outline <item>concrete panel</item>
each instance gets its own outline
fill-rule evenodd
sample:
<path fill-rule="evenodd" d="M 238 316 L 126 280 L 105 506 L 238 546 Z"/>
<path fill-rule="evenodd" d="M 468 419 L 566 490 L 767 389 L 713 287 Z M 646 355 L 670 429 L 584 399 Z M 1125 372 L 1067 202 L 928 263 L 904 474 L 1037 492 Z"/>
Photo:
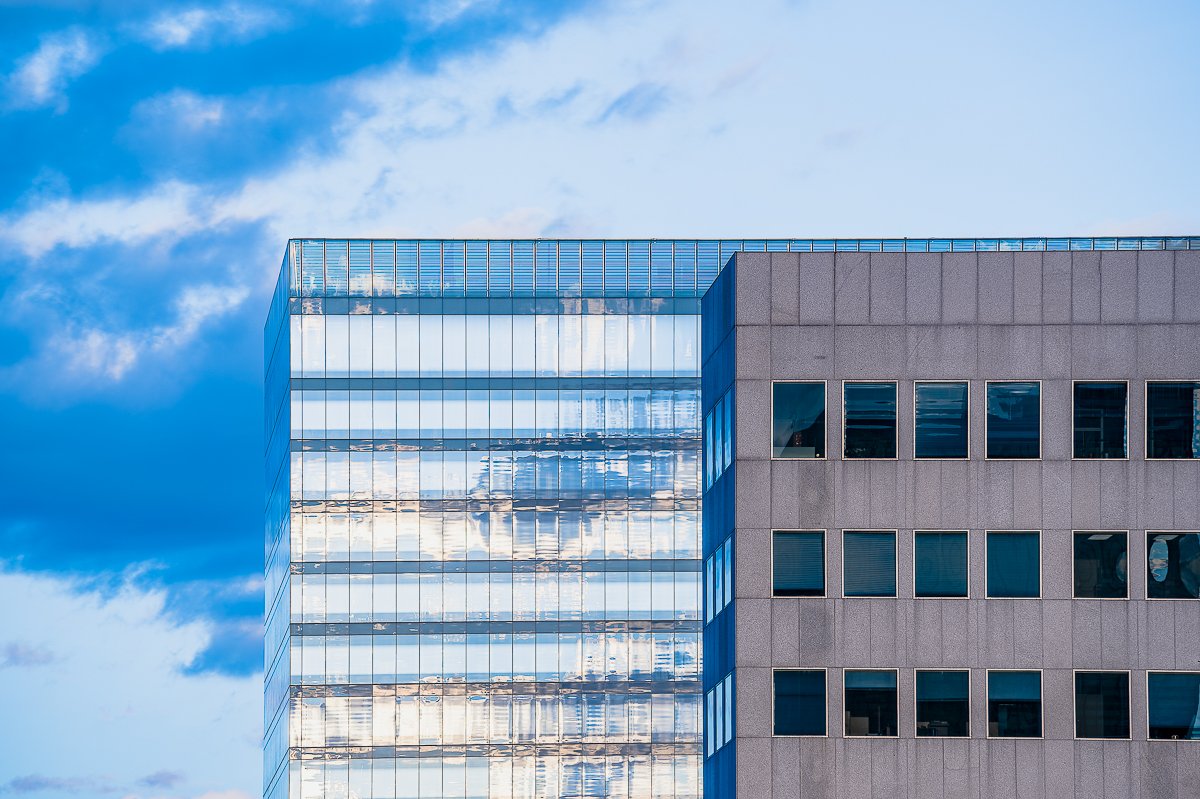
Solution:
<path fill-rule="evenodd" d="M 1075 747 L 1075 770 L 1076 788 L 1075 795 L 1076 799 L 1097 799 L 1104 796 L 1104 774 L 1102 749 L 1103 745 L 1096 741 L 1078 741 Z"/>
<path fill-rule="evenodd" d="M 770 738 L 747 738 L 738 738 L 736 752 L 736 769 L 735 786 L 739 797 L 752 797 L 764 799 L 772 799 L 772 742 Z"/>
<path fill-rule="evenodd" d="M 1174 463 L 1160 461 L 1146 461 L 1141 468 L 1143 476 L 1141 490 L 1142 502 L 1139 508 L 1139 522 L 1136 526 L 1151 530 L 1162 530 L 1177 529 L 1174 507 Z"/>
<path fill-rule="evenodd" d="M 833 517 L 832 491 L 829 485 L 830 475 L 824 464 L 818 461 L 803 461 L 798 463 L 800 511 L 799 526 L 805 529 L 828 528 Z"/>
<path fill-rule="evenodd" d="M 839 632 L 842 664 L 872 664 L 873 647 L 872 636 L 872 600 L 860 598 L 842 600 L 843 625 Z"/>
<path fill-rule="evenodd" d="M 1195 325 L 1144 325 L 1137 328 L 1138 356 L 1133 376 L 1150 379 L 1162 379 L 1172 377 L 1195 378 L 1197 371 L 1196 363 L 1200 362 L 1200 329 Z"/>
<path fill-rule="evenodd" d="M 1175 668 L 1180 669 L 1196 670 L 1200 665 L 1200 612 L 1195 601 L 1177 601 L 1169 604 L 1174 605 L 1175 649 Z"/>
<path fill-rule="evenodd" d="M 1073 602 L 1072 661 L 1074 668 L 1097 669 L 1102 667 L 1102 635 L 1100 602 Z"/>
<path fill-rule="evenodd" d="M 772 452 L 771 427 L 772 386 L 770 381 L 761 380 L 755 381 L 743 380 L 736 383 L 735 420 L 735 457 L 740 460 L 751 459 L 758 460 L 770 458 Z"/>
<path fill-rule="evenodd" d="M 896 377 L 906 360 L 905 338 L 897 334 L 896 330 L 887 327 L 859 326 L 838 326 L 835 331 L 835 350 L 834 369 L 845 379 Z"/>
<path fill-rule="evenodd" d="M 1100 628 L 1102 645 L 1101 652 L 1101 667 L 1108 669 L 1123 669 L 1131 666 L 1127 643 L 1129 635 L 1128 615 L 1127 610 L 1128 602 L 1114 600 L 1091 603 L 1099 606 L 1101 619 Z"/>
<path fill-rule="evenodd" d="M 1137 298 L 1138 280 L 1137 253 L 1132 251 L 1112 251 L 1101 253 L 1101 321 L 1105 323 L 1122 323 L 1135 322 L 1137 318 Z"/>
<path fill-rule="evenodd" d="M 771 596 L 771 530 L 765 529 L 739 528 L 736 532 L 736 544 L 734 548 L 735 566 L 734 590 L 736 597 L 764 598 Z"/>
<path fill-rule="evenodd" d="M 772 328 L 770 358 L 774 379 L 828 379 L 833 377 L 833 328 L 828 326 L 783 326 Z"/>
<path fill-rule="evenodd" d="M 870 323 L 883 325 L 903 324 L 905 320 L 906 281 L 905 276 L 905 256 L 901 253 L 875 253 L 869 255 L 870 277 Z"/>
<path fill-rule="evenodd" d="M 1014 744 L 1015 752 L 1016 799 L 1042 799 L 1046 798 L 1044 775 L 1047 763 L 1044 757 L 1044 746 L 1040 741 L 1016 740 Z"/>
<path fill-rule="evenodd" d="M 1018 324 L 1042 324 L 1042 253 L 1023 253 L 1014 253 L 1014 322 Z"/>
<path fill-rule="evenodd" d="M 937 324 L 941 322 L 941 258 L 939 254 L 920 253 L 906 255 L 906 317 L 909 324 Z"/>
<path fill-rule="evenodd" d="M 925 738 L 914 741 L 913 750 L 915 754 L 912 781 L 913 789 L 912 794 L 923 799 L 952 799 L 944 793 L 944 778 L 945 766 L 943 745 L 939 740 Z"/>
<path fill-rule="evenodd" d="M 1072 329 L 1072 376 L 1076 379 L 1099 379 L 1110 378 L 1115 375 L 1129 375 L 1136 372 L 1138 332 L 1133 326 L 1113 325 L 1075 325 Z"/>
<path fill-rule="evenodd" d="M 977 261 L 975 255 L 964 253 L 950 253 L 942 255 L 942 321 L 947 324 L 975 323 L 977 319 Z"/>
<path fill-rule="evenodd" d="M 1043 480 L 1042 484 L 1043 500 L 1042 511 L 1044 527 L 1067 529 L 1072 528 L 1072 494 L 1071 463 L 1060 461 L 1043 461 L 1042 466 Z"/>
<path fill-rule="evenodd" d="M 896 626 L 897 604 L 896 600 L 880 599 L 861 600 L 868 604 L 870 619 L 870 651 L 869 664 L 874 667 L 885 668 L 897 666 L 897 647 Z"/>
<path fill-rule="evenodd" d="M 1013 499 L 1012 524 L 1014 529 L 1041 529 L 1043 525 L 1042 512 L 1043 505 L 1042 494 L 1042 463 L 1035 461 L 1013 461 L 1012 465 L 1013 475 Z"/>
<path fill-rule="evenodd" d="M 799 283 L 797 321 L 802 324 L 817 324 L 832 323 L 834 316 L 834 259 L 832 253 L 799 254 Z"/>
<path fill-rule="evenodd" d="M 748 379 L 769 379 L 771 375 L 771 335 L 769 326 L 744 326 L 736 328 L 734 333 L 735 367 L 735 379 L 743 380 Z"/>
<path fill-rule="evenodd" d="M 935 600 L 922 600 L 913 602 L 913 628 L 906 642 L 908 662 L 915 666 L 935 666 L 943 663 L 942 642 L 942 602 Z"/>
<path fill-rule="evenodd" d="M 948 797 L 966 797 L 974 793 L 971 777 L 970 766 L 970 742 L 963 740 L 945 740 L 944 745 L 944 795 Z"/>
<path fill-rule="evenodd" d="M 1072 322 L 1077 324 L 1100 323 L 1100 252 L 1076 252 L 1071 254 L 1072 276 Z"/>
<path fill-rule="evenodd" d="M 1072 474 L 1072 528 L 1077 529 L 1101 529 L 1100 504 L 1100 463 L 1093 461 L 1081 461 L 1073 463 Z"/>
<path fill-rule="evenodd" d="M 1013 665 L 1018 668 L 1030 668 L 1039 666 L 1042 659 L 1043 645 L 1043 625 L 1042 602 L 1020 601 L 1013 600 Z"/>
<path fill-rule="evenodd" d="M 991 599 L 985 602 L 975 603 L 979 612 L 985 636 L 984 641 L 983 662 L 995 668 L 1015 668 L 1014 658 L 1015 646 L 1014 638 L 1015 632 L 1014 618 L 1015 614 L 1014 603 L 1026 600 Z"/>
<path fill-rule="evenodd" d="M 798 797 L 801 776 L 800 755 L 800 740 L 795 738 L 774 738 L 772 742 L 772 786 L 773 796 L 782 797 Z"/>
<path fill-rule="evenodd" d="M 942 624 L 942 663 L 969 666 L 975 665 L 977 661 L 973 657 L 973 649 L 971 636 L 972 628 L 970 622 L 970 607 L 972 603 L 967 600 L 935 600 L 941 606 Z"/>
<path fill-rule="evenodd" d="M 1069 380 L 1042 380 L 1041 392 L 1042 402 L 1042 458 L 1048 461 L 1066 460 L 1071 458 L 1073 453 L 1072 385 Z"/>
<path fill-rule="evenodd" d="M 1072 306 L 1071 288 L 1072 280 L 1071 254 L 1063 252 L 1047 252 L 1042 255 L 1042 291 L 1043 305 L 1042 310 L 1043 322 L 1047 324 L 1063 324 L 1072 322 L 1071 310 Z"/>
<path fill-rule="evenodd" d="M 830 663 L 833 653 L 833 643 L 837 633 L 832 601 L 812 599 L 798 601 L 799 611 L 799 664 L 806 666 L 825 666 Z"/>
<path fill-rule="evenodd" d="M 979 365 L 981 373 L 990 379 L 1019 379 L 1035 376 L 1041 373 L 1043 345 L 1041 326 L 988 325 L 978 327 L 979 355 Z"/>
<path fill-rule="evenodd" d="M 1042 378 L 1070 378 L 1072 361 L 1071 342 L 1071 327 L 1066 325 L 1047 325 L 1042 327 Z"/>
<path fill-rule="evenodd" d="M 911 326 L 906 329 L 906 359 L 903 363 L 908 374 L 917 379 L 972 379 L 980 376 L 978 357 L 978 330 L 972 326 Z"/>
<path fill-rule="evenodd" d="M 1068 529 L 1043 529 L 1042 534 L 1042 594 L 1044 599 L 1071 599 L 1073 592 L 1072 531 Z"/>
<path fill-rule="evenodd" d="M 1200 322 L 1200 251 L 1177 252 L 1174 258 L 1174 306 L 1175 310 L 1174 322 Z"/>
<path fill-rule="evenodd" d="M 1131 491 L 1133 487 L 1130 480 L 1130 463 L 1122 461 L 1101 461 L 1100 466 L 1100 525 L 1101 529 L 1122 529 L 1128 527 L 1132 513 L 1131 509 L 1135 499 Z"/>
<path fill-rule="evenodd" d="M 800 782 L 788 795 L 794 798 L 797 794 L 804 799 L 833 799 L 838 795 L 834 775 L 834 749 L 835 743 L 824 739 L 808 739 L 800 741 Z"/>
<path fill-rule="evenodd" d="M 1176 607 L 1181 603 L 1174 601 L 1146 601 L 1143 606 L 1146 619 L 1145 630 L 1144 667 L 1150 669 L 1177 669 L 1175 628 L 1176 618 Z M 1192 604 L 1184 602 L 1185 610 Z"/>
<path fill-rule="evenodd" d="M 1179 767 L 1179 752 L 1187 753 L 1191 747 L 1178 746 L 1173 744 L 1151 743 L 1144 748 L 1145 772 L 1147 778 L 1146 795 L 1155 799 L 1194 799 L 1194 792 L 1189 794 L 1181 794 L 1178 785 L 1181 777 L 1184 785 L 1191 787 L 1195 785 L 1195 772 L 1184 774 Z"/>
<path fill-rule="evenodd" d="M 765 461 L 756 461 L 748 460 L 737 463 L 737 489 L 735 499 L 735 525 L 739 528 L 770 528 L 770 463 Z"/>
<path fill-rule="evenodd" d="M 735 325 L 768 325 L 771 319 L 770 281 L 770 255 L 766 253 L 738 253 L 735 257 Z"/>
<path fill-rule="evenodd" d="M 872 742 L 876 745 L 870 747 L 869 751 L 872 770 L 871 781 L 872 796 L 884 797 L 893 796 L 900 796 L 903 784 L 901 779 L 899 751 L 899 741 L 885 739 Z"/>
<path fill-rule="evenodd" d="M 1073 795 L 1075 791 L 1073 762 L 1074 758 L 1074 742 L 1070 740 L 1045 740 L 1042 746 L 1046 763 L 1054 764 L 1054 768 L 1047 768 L 1044 772 L 1045 795 L 1051 799 L 1067 799 Z"/>
<path fill-rule="evenodd" d="M 1177 529 L 1200 530 L 1200 479 L 1197 475 L 1196 463 L 1192 461 L 1175 461 L 1173 465 L 1174 481 L 1174 491 L 1173 500 L 1175 524 Z"/>
<path fill-rule="evenodd" d="M 739 670 L 745 667 L 769 667 L 771 663 L 771 634 L 770 611 L 771 600 L 745 597 L 736 600 L 733 604 L 732 610 L 736 615 L 735 665 Z"/>
<path fill-rule="evenodd" d="M 1011 324 L 1014 320 L 1014 262 L 1013 253 L 980 253 L 979 258 L 979 323 L 984 324 Z"/>
<path fill-rule="evenodd" d="M 835 257 L 834 265 L 835 287 L 835 319 L 838 324 L 867 324 L 870 320 L 870 272 L 869 255 L 864 253 L 838 253 Z"/>
<path fill-rule="evenodd" d="M 779 599 L 771 602 L 771 633 L 772 665 L 779 667 L 791 667 L 799 663 L 800 657 L 799 626 L 799 600 Z"/>
<path fill-rule="evenodd" d="M 1041 603 L 1043 631 L 1043 647 L 1042 651 L 1043 667 L 1048 668 L 1066 669 L 1070 667 L 1072 654 L 1071 649 L 1066 643 L 1071 639 L 1073 628 L 1073 602 L 1067 599 L 1044 599 Z"/>
<path fill-rule="evenodd" d="M 1016 742 L 1012 740 L 993 740 L 986 749 L 987 763 L 987 784 L 989 788 L 989 795 L 994 799 L 1016 799 L 1016 773 L 1015 750 Z"/>
<path fill-rule="evenodd" d="M 770 257 L 771 279 L 770 301 L 771 311 L 770 321 L 772 325 L 794 325 L 799 323 L 799 292 L 800 288 L 799 265 L 799 255 L 788 253 L 772 253 Z"/>
<path fill-rule="evenodd" d="M 800 527 L 800 463 L 796 461 L 777 460 L 771 462 L 771 471 L 770 526 L 777 529 L 796 529 Z"/>
<path fill-rule="evenodd" d="M 1137 293 L 1138 311 L 1138 321 L 1144 323 L 1170 323 L 1174 318 L 1174 273 L 1173 269 L 1174 253 L 1163 251 L 1145 251 L 1136 253 L 1137 257 L 1138 287 Z"/>
<path fill-rule="evenodd" d="M 1043 724 L 1045 737 L 1052 739 L 1070 739 L 1074 737 L 1073 684 L 1073 673 L 1071 669 L 1048 669 L 1043 670 Z"/>

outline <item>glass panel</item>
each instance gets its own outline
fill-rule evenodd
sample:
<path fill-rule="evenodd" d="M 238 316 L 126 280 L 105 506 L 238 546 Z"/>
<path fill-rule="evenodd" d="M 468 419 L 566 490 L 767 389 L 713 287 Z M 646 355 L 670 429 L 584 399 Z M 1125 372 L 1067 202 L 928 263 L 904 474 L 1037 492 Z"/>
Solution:
<path fill-rule="evenodd" d="M 843 575 L 844 595 L 848 597 L 896 597 L 896 532 L 845 531 L 843 541 Z"/>
<path fill-rule="evenodd" d="M 920 737 L 969 737 L 969 671 L 960 670 L 956 671 L 916 671 L 916 735 Z"/>
<path fill-rule="evenodd" d="M 774 735 L 803 736 L 822 736 L 826 734 L 826 676 L 823 670 L 776 670 L 774 674 Z"/>
<path fill-rule="evenodd" d="M 1152 673 L 1147 674 L 1149 710 L 1149 739 L 1200 740 L 1200 672 L 1182 673 Z"/>
<path fill-rule="evenodd" d="M 987 383 L 987 448 L 986 457 L 1020 459 L 1040 457 L 1040 384 L 1032 382 Z"/>
<path fill-rule="evenodd" d="M 1200 458 L 1200 382 L 1162 382 L 1147 384 L 1147 458 Z"/>
<path fill-rule="evenodd" d="M 780 531 L 773 534 L 773 595 L 778 596 L 825 596 L 824 546 L 824 533 L 819 531 L 807 532 Z"/>
<path fill-rule="evenodd" d="M 968 458 L 968 384 L 964 382 L 943 383 L 915 383 L 915 447 L 914 454 L 916 458 Z"/>
<path fill-rule="evenodd" d="M 1200 599 L 1200 533 L 1147 532 L 1147 597 L 1153 599 Z"/>
<path fill-rule="evenodd" d="M 915 597 L 966 597 L 968 593 L 968 541 L 966 532 L 915 532 L 914 537 L 915 584 Z"/>
<path fill-rule="evenodd" d="M 1075 532 L 1074 537 L 1074 597 L 1079 598 L 1125 598 L 1127 594 L 1127 534 L 1123 532 Z"/>
<path fill-rule="evenodd" d="M 844 458 L 896 458 L 896 383 L 844 383 L 845 405 L 844 434 Z"/>
<path fill-rule="evenodd" d="M 845 736 L 898 736 L 897 714 L 898 710 L 896 672 L 883 670 L 846 670 L 844 674 Z"/>
<path fill-rule="evenodd" d="M 1035 598 L 1040 596 L 1040 535 L 1036 532 L 987 532 L 986 568 L 987 576 L 987 596 L 995 598 Z"/>
<path fill-rule="evenodd" d="M 1041 674 L 1035 671 L 996 671 L 987 673 L 988 709 L 988 737 L 1017 737 L 1036 738 L 1042 736 L 1041 707 Z"/>
<path fill-rule="evenodd" d="M 1129 709 L 1129 674 L 1124 672 L 1076 672 L 1075 677 L 1075 696 L 1076 738 L 1130 738 Z"/>
<path fill-rule="evenodd" d="M 825 458 L 825 388 L 824 383 L 778 382 L 773 384 L 773 418 L 772 423 L 773 457 L 784 458 Z"/>
<path fill-rule="evenodd" d="M 1126 410 L 1127 406 L 1127 384 L 1123 382 L 1080 382 L 1074 384 L 1074 458 L 1125 458 L 1127 454 L 1126 444 L 1127 438 Z"/>

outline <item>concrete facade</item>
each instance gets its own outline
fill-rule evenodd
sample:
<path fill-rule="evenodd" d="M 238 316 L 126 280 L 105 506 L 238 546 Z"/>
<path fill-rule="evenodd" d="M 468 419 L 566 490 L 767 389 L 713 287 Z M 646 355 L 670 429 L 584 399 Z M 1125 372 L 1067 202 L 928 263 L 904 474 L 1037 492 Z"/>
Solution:
<path fill-rule="evenodd" d="M 734 402 L 733 464 L 705 498 L 705 555 L 731 532 L 734 540 L 733 601 L 709 625 L 705 641 L 705 689 L 732 670 L 735 695 L 733 740 L 706 765 L 706 795 L 762 799 L 933 799 L 961 797 L 1143 797 L 1161 799 L 1200 796 L 1200 741 L 1147 740 L 1146 670 L 1200 670 L 1200 600 L 1146 600 L 1146 530 L 1200 530 L 1200 460 L 1148 461 L 1145 457 L 1145 381 L 1200 379 L 1200 251 L 1021 253 L 738 253 L 704 298 L 704 413 L 732 386 Z M 970 459 L 963 461 L 922 461 L 913 459 L 913 381 L 928 379 L 970 380 Z M 984 380 L 1041 380 L 1042 416 L 1041 460 L 985 460 Z M 1072 460 L 1072 380 L 1129 380 L 1128 460 Z M 842 460 L 842 380 L 897 380 L 898 458 L 880 461 Z M 774 380 L 826 380 L 826 459 L 772 460 L 771 411 Z M 1072 600 L 1072 532 L 1076 530 L 1129 530 L 1129 600 Z M 1043 739 L 987 739 L 985 671 L 1014 668 L 1043 670 Z M 1131 670 L 1130 740 L 1075 740 L 1074 669 Z M 971 738 L 916 738 L 913 676 L 916 668 L 971 669 Z M 984 599 L 984 535 L 987 530 L 1041 530 L 1041 599 Z M 899 738 L 844 738 L 841 671 L 846 667 L 898 669 Z M 913 599 L 913 530 L 969 530 L 970 599 Z M 848 529 L 897 530 L 897 599 L 842 598 L 841 531 Z M 827 738 L 772 736 L 772 669 L 827 668 Z M 825 529 L 827 561 L 825 598 L 772 598 L 772 530 Z"/>

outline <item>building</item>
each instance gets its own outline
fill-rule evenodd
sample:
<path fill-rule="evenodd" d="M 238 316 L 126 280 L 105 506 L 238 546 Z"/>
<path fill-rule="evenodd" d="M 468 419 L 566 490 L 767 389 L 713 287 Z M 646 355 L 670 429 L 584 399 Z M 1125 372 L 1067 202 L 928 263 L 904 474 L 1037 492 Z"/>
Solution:
<path fill-rule="evenodd" d="M 700 298 L 735 252 L 805 253 L 830 264 L 939 259 L 1012 258 L 1087 258 L 1107 270 L 1109 256 L 1175 264 L 1177 297 L 1195 297 L 1188 271 L 1199 239 L 736 241 L 497 241 L 304 239 L 289 242 L 265 329 L 267 520 L 264 793 L 265 797 L 373 797 L 712 796 L 740 756 L 758 768 L 778 742 L 748 723 L 771 702 L 770 664 L 759 667 L 771 628 L 749 629 L 773 602 L 758 565 L 723 557 L 711 576 L 705 609 L 701 531 L 702 483 L 728 464 L 709 492 L 704 514 L 721 513 L 742 551 L 732 497 L 737 475 L 771 470 L 738 436 L 751 411 L 733 380 L 733 344 L 715 355 L 725 372 L 705 372 L 704 386 L 735 387 L 720 409 L 721 456 L 702 470 Z M 1174 484 L 1155 503 L 1187 516 L 1186 482 L 1194 464 L 1171 463 Z M 803 600 L 789 607 L 890 607 L 894 616 L 904 600 Z M 707 732 L 713 756 L 705 752 L 704 699 L 716 704 L 718 675 L 728 723 Z M 871 666 L 904 668 L 871 640 L 855 644 Z M 1148 307 L 1160 313 L 1170 288 L 1148 271 Z M 1178 778 L 1189 774 L 1192 746 L 1172 743 Z M 1192 326 L 1162 327 L 1182 358 Z M 861 466 L 897 475 L 915 464 L 903 453 L 901 460 Z M 898 746 L 898 740 L 841 741 L 835 724 L 827 744 Z M 1189 602 L 1156 605 L 1180 609 L 1171 629 L 1187 630 Z M 881 269 L 877 294 L 905 286 Z M 1168 574 L 1183 543 L 1166 540 Z M 734 634 L 750 660 L 732 665 Z M 832 452 L 818 465 L 834 474 L 842 462 Z M 949 309 L 963 282 L 949 271 Z M 734 302 L 731 282 L 708 299 Z M 1175 645 L 1175 661 L 1192 655 L 1186 640 Z M 838 495 L 831 488 L 821 506 L 832 512 Z M 944 600 L 947 607 L 1004 603 Z M 1132 443 L 1128 471 L 1143 467 Z M 793 446 L 814 448 L 804 432 Z"/>
<path fill-rule="evenodd" d="M 892 253 L 738 253 L 703 299 L 706 795 L 757 799 L 989 797 L 1180 797 L 1200 795 L 1200 256 L 1200 251 L 1100 251 Z"/>

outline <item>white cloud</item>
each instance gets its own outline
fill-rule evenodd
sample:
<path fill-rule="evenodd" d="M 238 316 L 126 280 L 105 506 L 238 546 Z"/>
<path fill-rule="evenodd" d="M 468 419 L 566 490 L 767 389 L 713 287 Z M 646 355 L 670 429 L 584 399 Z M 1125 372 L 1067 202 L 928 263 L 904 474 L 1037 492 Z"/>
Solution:
<path fill-rule="evenodd" d="M 37 50 L 19 61 L 14 72 L 8 78 L 9 99 L 16 107 L 36 107 L 54 104 L 60 112 L 66 110 L 67 102 L 64 91 L 68 83 L 88 71 L 102 56 L 102 47 L 94 36 L 81 28 L 70 28 L 43 37 Z"/>
<path fill-rule="evenodd" d="M 146 120 L 153 120 L 167 122 L 171 125 L 196 130 L 200 130 L 219 125 L 226 120 L 226 102 L 222 98 L 203 96 L 181 88 L 140 102 L 133 108 L 132 117 L 144 124 Z"/>
<path fill-rule="evenodd" d="M 231 3 L 214 7 L 195 7 L 187 9 L 166 11 L 142 23 L 136 30 L 138 36 L 157 50 L 204 46 L 216 41 L 245 42 L 277 28 L 284 23 L 283 17 L 273 10 Z"/>

